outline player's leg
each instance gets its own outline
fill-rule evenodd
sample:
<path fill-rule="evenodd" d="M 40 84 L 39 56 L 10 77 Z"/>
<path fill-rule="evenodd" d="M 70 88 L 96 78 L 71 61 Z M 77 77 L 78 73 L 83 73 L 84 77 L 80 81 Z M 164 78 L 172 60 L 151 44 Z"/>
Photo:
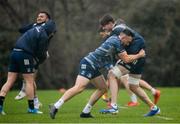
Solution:
<path fill-rule="evenodd" d="M 18 73 L 12 72 L 8 72 L 8 77 L 6 82 L 1 89 L 0 94 L 0 114 L 5 115 L 4 111 L 3 110 L 3 105 L 5 98 L 6 95 L 10 89 L 13 85 L 17 77 Z"/>
<path fill-rule="evenodd" d="M 27 52 L 21 51 L 23 52 L 19 52 L 19 57 L 20 55 L 19 59 L 21 59 L 17 62 L 19 62 L 19 67 L 20 71 L 22 74 L 24 80 L 26 84 L 26 88 L 25 89 L 28 101 L 28 113 L 37 114 L 42 114 L 42 112 L 38 111 L 40 110 L 34 108 L 34 87 L 35 77 L 34 79 L 35 75 L 35 70 L 36 62 L 31 54 L 25 53 Z"/>
<path fill-rule="evenodd" d="M 39 109 L 42 105 L 42 104 L 39 100 L 37 93 L 37 86 L 35 81 L 34 83 L 34 107 L 35 109 Z"/>
<path fill-rule="evenodd" d="M 108 89 L 107 92 L 104 93 L 101 98 L 102 98 L 103 101 L 106 102 L 107 106 L 107 108 L 110 108 L 111 107 L 110 103 L 111 105 L 111 96 L 108 95 Z M 109 90 L 109 82 L 110 81 L 106 80 L 106 84 Z"/>
<path fill-rule="evenodd" d="M 131 74 L 129 74 L 129 82 L 128 80 L 130 88 L 143 102 L 144 102 L 150 107 L 151 111 L 147 114 L 144 116 L 152 116 L 159 113 L 160 111 L 160 110 L 150 99 L 144 91 L 139 85 L 139 81 L 141 77 L 141 75 Z"/>
<path fill-rule="evenodd" d="M 34 83 L 34 106 L 37 110 L 38 109 L 42 106 L 42 104 L 39 100 L 37 93 L 37 86 L 35 81 Z M 34 76 L 34 80 L 36 80 L 37 73 L 38 65 L 36 65 L 35 68 L 36 70 Z"/>
<path fill-rule="evenodd" d="M 110 84 L 109 88 L 111 93 L 111 106 L 114 108 L 118 109 L 117 104 L 118 91 L 119 87 L 118 89 L 118 83 L 117 79 L 111 71 L 108 76 L 108 81 L 109 79 Z"/>
<path fill-rule="evenodd" d="M 26 91 L 28 102 L 28 108 L 29 106 L 28 111 L 30 113 L 37 113 L 37 111 L 34 107 L 34 73 L 26 73 L 28 74 L 23 74 L 23 77 L 26 83 Z"/>
<path fill-rule="evenodd" d="M 128 74 L 123 76 L 122 76 L 120 80 L 121 80 L 121 84 L 122 82 L 125 88 L 128 93 L 128 94 L 130 97 L 131 101 L 129 102 L 128 102 L 127 106 L 131 107 L 139 105 L 138 104 L 138 103 L 136 95 L 129 89 L 129 85 L 128 81 L 129 75 Z"/>
<path fill-rule="evenodd" d="M 110 89 L 111 97 L 111 108 L 105 109 L 100 110 L 100 113 L 110 113 L 114 114 L 118 113 L 118 107 L 117 103 L 118 91 L 119 87 L 118 89 L 118 81 L 122 76 L 123 75 L 127 74 L 128 72 L 128 70 L 121 66 L 121 67 L 116 66 L 114 67 L 109 71 L 108 76 L 108 80 L 110 84 L 109 89 Z M 119 69 L 120 67 L 121 69 L 121 70 Z"/>
<path fill-rule="evenodd" d="M 14 51 L 12 51 L 10 57 L 10 63 L 8 67 L 8 71 L 7 80 L 6 82 L 1 89 L 0 96 L 0 114 L 5 114 L 3 111 L 3 103 L 6 95 L 14 83 L 17 77 L 19 71 L 18 67 L 19 67 L 17 63 L 18 57 L 17 53 Z"/>
<path fill-rule="evenodd" d="M 118 98 L 118 82 L 116 78 L 112 73 L 111 70 L 108 76 L 108 80 L 110 83 L 109 89 L 110 89 L 111 96 L 111 100 L 110 107 L 108 109 L 104 109 L 100 110 L 100 113 L 104 114 L 105 113 L 110 113 L 114 114 L 118 113 L 117 96 Z"/>
<path fill-rule="evenodd" d="M 78 75 L 76 79 L 76 82 L 74 86 L 66 91 L 60 99 L 52 106 L 50 106 L 50 116 L 53 120 L 54 119 L 56 114 L 58 110 L 64 103 L 65 102 L 69 100 L 74 96 L 82 92 L 86 87 L 90 80 L 87 78 L 80 75 Z"/>
<path fill-rule="evenodd" d="M 151 92 L 154 97 L 154 103 L 157 104 L 158 100 L 159 102 L 160 94 L 160 90 L 153 88 L 150 84 L 143 80 L 139 80 L 141 81 L 139 82 L 140 86 L 150 91 L 151 91 Z"/>
<path fill-rule="evenodd" d="M 108 103 L 109 101 L 108 95 L 108 91 L 104 93 L 102 97 L 102 100 Z M 107 79 L 106 83 L 109 88 L 109 83 Z"/>
<path fill-rule="evenodd" d="M 36 107 L 35 109 L 34 98 L 34 81 L 35 83 L 34 78 L 34 73 L 26 73 L 28 74 L 23 74 L 23 77 L 26 83 L 26 92 L 28 100 L 28 108 L 29 106 L 28 111 L 30 113 L 37 114 L 41 114 L 44 112 L 39 111 Z"/>
<path fill-rule="evenodd" d="M 93 83 L 94 85 L 97 89 L 91 96 L 88 102 L 84 108 L 80 116 L 80 117 L 84 118 L 88 118 L 93 116 L 90 114 L 92 107 L 99 99 L 106 91 L 107 93 L 107 85 L 103 75 L 101 75 L 99 76 L 95 78 L 94 77 Z"/>
<path fill-rule="evenodd" d="M 19 100 L 23 99 L 26 95 L 25 88 L 26 90 L 26 83 L 23 79 L 22 83 L 23 81 L 22 87 L 20 91 L 16 97 L 15 96 L 15 100 Z M 34 82 L 34 107 L 37 109 L 39 109 L 40 106 L 42 106 L 42 104 L 39 100 L 36 92 L 37 89 L 36 82 Z M 35 74 L 34 79 L 36 79 L 36 73 L 35 72 L 34 76 Z"/>
<path fill-rule="evenodd" d="M 75 85 L 71 88 L 65 92 L 61 98 L 63 101 L 64 102 L 68 101 L 69 100 L 74 96 L 82 92 L 86 87 L 89 82 L 89 79 L 86 78 L 80 75 L 78 75 L 76 81 Z M 61 106 L 59 106 L 55 104 L 55 107 L 59 108 Z"/>

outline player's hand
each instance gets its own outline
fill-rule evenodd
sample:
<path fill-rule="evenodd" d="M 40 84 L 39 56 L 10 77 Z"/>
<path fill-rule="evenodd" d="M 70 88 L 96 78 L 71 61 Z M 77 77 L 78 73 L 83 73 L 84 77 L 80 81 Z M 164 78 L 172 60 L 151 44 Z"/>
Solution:
<path fill-rule="evenodd" d="M 139 52 L 139 56 L 141 57 L 145 57 L 146 56 L 144 48 L 143 50 L 142 48 Z"/>

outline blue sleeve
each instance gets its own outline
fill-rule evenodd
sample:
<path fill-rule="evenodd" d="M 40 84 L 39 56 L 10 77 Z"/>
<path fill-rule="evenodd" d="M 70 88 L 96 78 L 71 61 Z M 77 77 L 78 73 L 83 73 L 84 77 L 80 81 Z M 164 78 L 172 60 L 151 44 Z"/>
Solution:
<path fill-rule="evenodd" d="M 135 37 L 133 40 L 138 44 L 139 48 L 144 49 L 146 48 L 145 43 L 145 41 L 143 37 L 137 33 L 136 32 Z"/>
<path fill-rule="evenodd" d="M 118 38 L 113 38 L 112 41 L 111 41 L 115 49 L 116 53 L 121 53 L 125 51 L 125 50 L 124 46 L 123 46 Z"/>
<path fill-rule="evenodd" d="M 18 31 L 23 34 L 24 33 L 33 27 L 34 24 L 29 24 L 24 26 L 21 27 L 21 29 L 20 27 Z"/>

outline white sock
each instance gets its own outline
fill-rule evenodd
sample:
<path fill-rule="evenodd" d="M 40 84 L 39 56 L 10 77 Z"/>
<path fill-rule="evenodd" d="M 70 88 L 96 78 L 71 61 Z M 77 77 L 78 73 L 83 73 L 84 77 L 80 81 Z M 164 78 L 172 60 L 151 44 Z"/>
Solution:
<path fill-rule="evenodd" d="M 92 105 L 91 105 L 88 103 L 83 110 L 83 113 L 90 113 L 91 109 L 92 109 Z"/>
<path fill-rule="evenodd" d="M 111 106 L 116 109 L 118 109 L 118 107 L 116 103 L 111 103 Z"/>
<path fill-rule="evenodd" d="M 38 97 L 34 97 L 34 108 L 39 109 L 39 101 Z"/>
<path fill-rule="evenodd" d="M 156 93 L 156 89 L 152 88 L 151 91 L 154 96 Z"/>
<path fill-rule="evenodd" d="M 39 101 L 38 97 L 34 97 L 34 103 L 39 103 Z"/>
<path fill-rule="evenodd" d="M 132 102 L 137 102 L 137 98 L 135 94 L 132 94 L 130 97 Z"/>
<path fill-rule="evenodd" d="M 34 108 L 39 109 L 39 100 L 37 96 L 35 96 L 34 99 Z"/>
<path fill-rule="evenodd" d="M 63 105 L 64 101 L 63 99 L 59 99 L 54 105 L 56 109 L 57 108 L 58 109 Z"/>

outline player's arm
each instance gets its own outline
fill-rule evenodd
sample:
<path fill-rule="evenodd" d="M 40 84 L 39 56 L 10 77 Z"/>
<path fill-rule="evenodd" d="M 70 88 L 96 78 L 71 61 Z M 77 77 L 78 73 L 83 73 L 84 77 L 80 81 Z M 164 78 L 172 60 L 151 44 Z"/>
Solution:
<path fill-rule="evenodd" d="M 24 33 L 33 27 L 34 24 L 32 24 L 34 23 L 23 26 L 21 28 L 20 27 L 18 31 L 23 34 Z"/>
<path fill-rule="evenodd" d="M 43 63 L 49 56 L 49 54 L 47 54 L 49 43 L 52 37 L 53 37 L 56 30 L 54 24 L 53 26 L 54 22 L 49 20 L 44 26 L 36 27 L 36 33 L 40 35 L 36 35 L 38 36 L 38 50 L 36 51 L 36 55 L 39 61 L 39 64 Z"/>
<path fill-rule="evenodd" d="M 143 57 L 145 57 L 145 52 L 142 48 L 139 52 L 139 53 L 132 55 L 128 55 L 126 51 L 124 51 L 118 54 L 118 57 L 122 60 L 124 61 L 122 62 L 129 63 L 133 62 L 133 61 Z"/>

